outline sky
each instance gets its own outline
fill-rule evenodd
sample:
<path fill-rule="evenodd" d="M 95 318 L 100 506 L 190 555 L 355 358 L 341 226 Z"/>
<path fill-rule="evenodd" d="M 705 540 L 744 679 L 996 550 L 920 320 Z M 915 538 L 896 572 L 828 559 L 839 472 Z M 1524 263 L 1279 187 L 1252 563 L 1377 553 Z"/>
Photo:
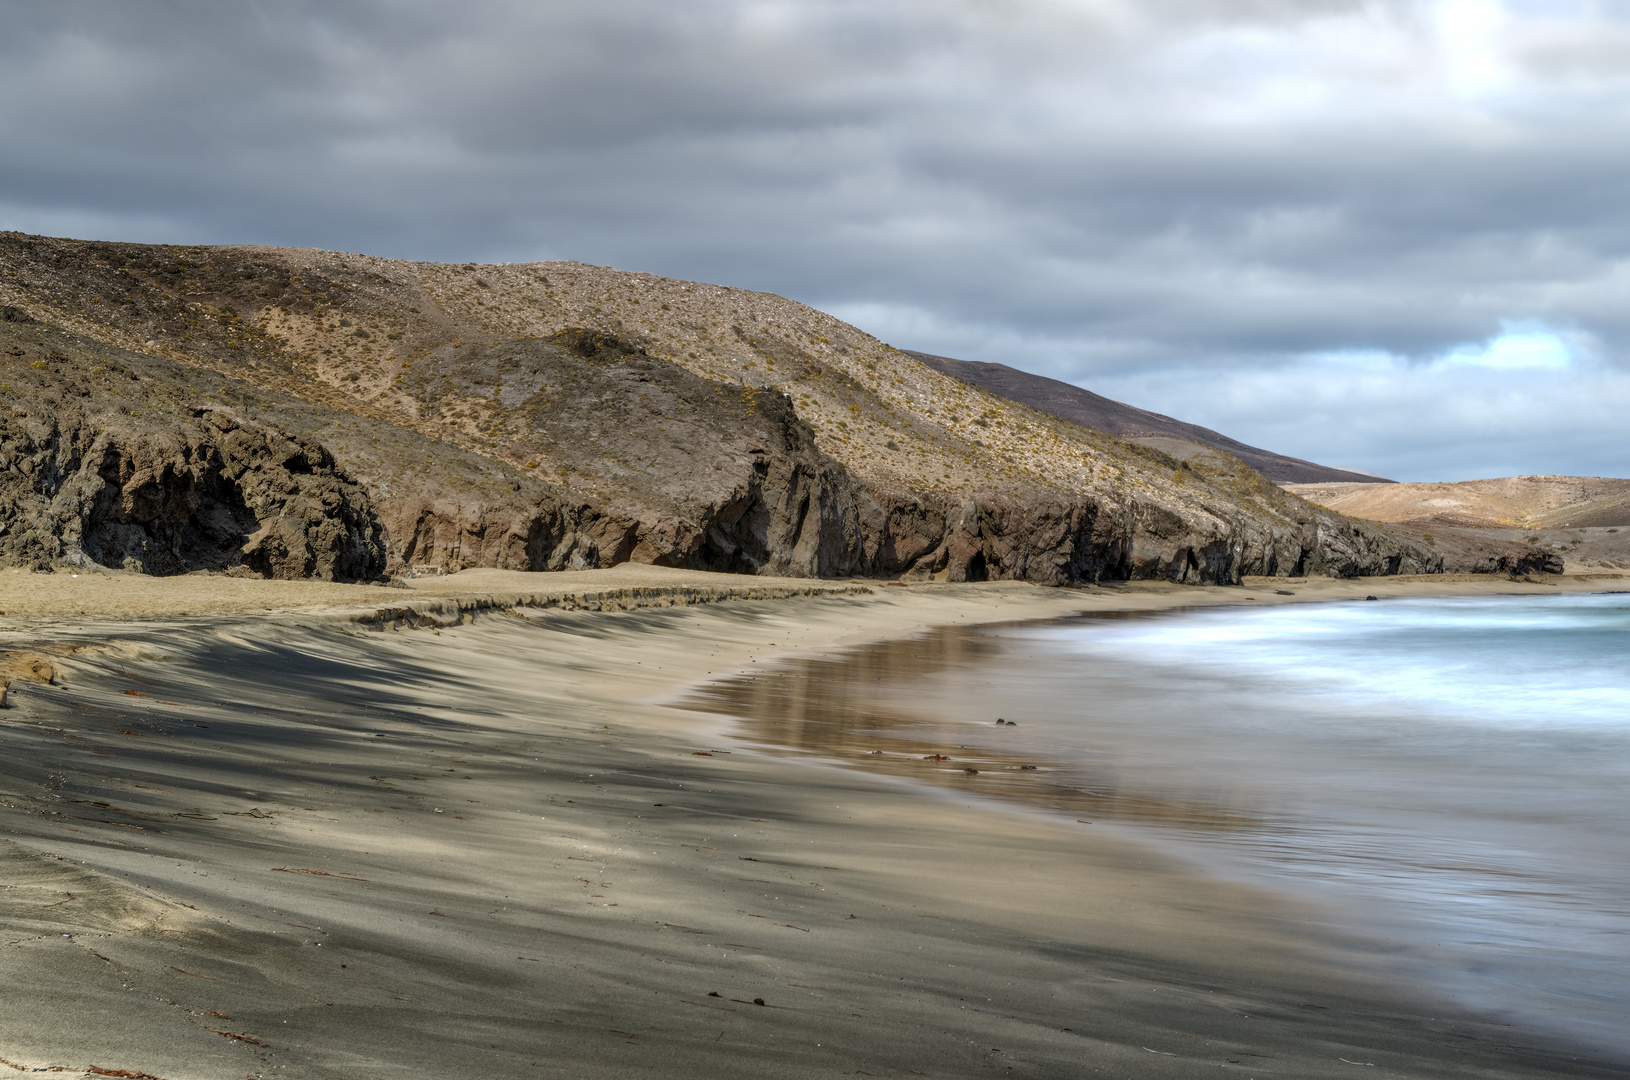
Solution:
<path fill-rule="evenodd" d="M 898 347 L 1011 364 L 1284 453 L 1409 481 L 1544 473 L 1630 475 L 1630 0 L 436 0 L 52 0 L 0 0 L 0 229 L 108 240 L 296 245 L 462 263 L 567 259 L 780 293 L 838 315 Z"/>

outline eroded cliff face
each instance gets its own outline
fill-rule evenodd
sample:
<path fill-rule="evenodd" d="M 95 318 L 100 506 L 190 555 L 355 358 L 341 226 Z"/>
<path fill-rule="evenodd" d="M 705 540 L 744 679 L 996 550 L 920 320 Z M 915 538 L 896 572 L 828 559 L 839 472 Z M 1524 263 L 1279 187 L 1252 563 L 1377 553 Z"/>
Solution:
<path fill-rule="evenodd" d="M 126 368 L 76 364 L 49 330 L 6 336 L 7 379 L 0 402 L 0 562 L 40 569 L 98 565 L 159 575 L 239 568 L 264 577 L 357 581 L 378 578 L 386 569 L 386 543 L 375 507 L 366 492 L 340 472 L 331 453 L 321 446 L 216 406 L 177 404 L 177 387 L 144 380 Z M 145 382 L 167 405 L 145 411 L 130 404 L 130 386 Z M 36 356 L 25 368 L 14 361 Z"/>
<path fill-rule="evenodd" d="M 716 571 L 785 575 L 1025 580 L 1054 585 L 1135 578 L 1225 584 L 1253 574 L 1369 574 L 1546 569 L 1543 555 L 1521 545 L 1468 553 L 1399 528 L 1360 523 L 1287 494 L 1232 458 L 1190 463 L 985 395 L 816 312 L 775 297 L 582 267 L 450 268 L 270 249 L 172 249 L 0 236 L 0 560 L 43 566 L 87 561 L 163 574 L 238 567 L 258 574 L 359 579 L 420 568 L 558 570 L 634 561 Z"/>
<path fill-rule="evenodd" d="M 7 527 L 0 537 L 0 559 L 33 567 L 100 565 L 161 576 L 242 567 L 263 577 L 352 581 L 377 579 L 386 567 L 386 551 L 382 529 L 367 494 L 336 471 L 332 457 L 325 449 L 215 410 L 201 411 L 193 424 L 163 432 L 99 425 L 71 406 L 44 417 L 19 408 L 0 415 L 0 517 Z"/>
<path fill-rule="evenodd" d="M 853 480 L 842 467 L 818 449 L 812 432 L 778 390 L 715 383 L 657 359 L 616 336 L 577 328 L 554 337 L 469 345 L 425 357 L 402 378 L 420 419 L 452 426 L 472 420 L 508 455 L 528 461 L 551 482 L 515 486 L 509 495 L 459 502 L 427 496 L 386 500 L 385 510 L 400 557 L 408 564 L 466 559 L 523 569 L 563 569 L 631 561 L 722 572 L 824 577 L 851 572 L 860 542 Z"/>
<path fill-rule="evenodd" d="M 1092 500 L 1022 499 L 993 495 L 956 502 L 895 495 L 886 505 L 882 556 L 868 567 L 873 573 L 955 581 L 1013 579 L 1052 585 L 1122 580 L 1163 580 L 1192 584 L 1234 584 L 1246 575 L 1291 576 L 1314 573 L 1336 576 L 1441 572 L 1445 555 L 1357 524 L 1317 521 L 1302 524 L 1249 517 L 1185 516 L 1159 504 L 1132 502 L 1116 504 Z"/>
<path fill-rule="evenodd" d="M 1360 525 L 1320 523 L 1276 527 L 1252 520 L 1194 523 L 1158 506 L 1107 507 L 1091 500 L 1031 501 L 999 496 L 958 500 L 870 489 L 841 476 L 805 486 L 787 469 L 794 482 L 754 485 L 744 498 L 699 508 L 700 525 L 668 519 L 639 519 L 586 504 L 497 502 L 471 505 L 427 500 L 387 500 L 382 510 L 404 566 L 492 566 L 530 571 L 608 566 L 624 561 L 797 576 L 853 576 L 955 581 L 1022 580 L 1049 585 L 1124 580 L 1164 580 L 1192 584 L 1233 584 L 1246 575 L 1359 575 L 1442 572 L 1446 554 Z M 1500 564 L 1484 562 L 1480 572 L 1532 573 L 1546 567 L 1525 557 Z"/>
<path fill-rule="evenodd" d="M 523 367 L 539 388 L 585 406 L 566 417 L 544 417 L 515 437 L 553 444 L 556 468 L 580 489 L 500 468 L 462 474 L 433 439 L 384 421 L 356 425 L 350 415 L 288 396 L 261 394 L 164 359 L 109 350 L 56 328 L 15 322 L 3 330 L 9 404 L 0 414 L 0 560 L 38 567 L 96 564 L 157 574 L 236 569 L 268 576 L 363 580 L 410 569 L 576 570 L 633 561 L 726 572 L 951 580 L 1015 579 L 1053 585 L 1131 579 L 1230 584 L 1249 574 L 1427 573 L 1445 568 L 1445 552 L 1292 501 L 1302 518 L 1272 511 L 1275 488 L 1262 484 L 1255 514 L 1241 508 L 1242 495 L 1200 506 L 1064 495 L 1031 484 L 1013 493 L 970 495 L 903 490 L 859 479 L 821 450 L 789 398 L 773 389 L 715 384 L 617 344 L 584 358 L 557 341 L 533 349 Z M 1520 572 L 1543 567 L 1482 552 L 1482 569 Z"/>

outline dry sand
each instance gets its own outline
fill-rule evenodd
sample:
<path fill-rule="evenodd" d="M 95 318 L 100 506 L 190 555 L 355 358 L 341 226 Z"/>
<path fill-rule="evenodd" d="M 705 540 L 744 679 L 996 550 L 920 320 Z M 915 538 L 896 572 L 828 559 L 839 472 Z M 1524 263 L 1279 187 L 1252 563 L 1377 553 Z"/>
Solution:
<path fill-rule="evenodd" d="M 1630 578 L 1520 583 L 1484 580 L 1252 581 L 1243 590 L 1144 586 L 1066 591 L 1012 584 L 896 586 L 732 578 L 642 567 L 579 575 L 459 574 L 402 590 L 224 579 L 0 574 L 0 643 L 14 677 L 0 739 L 0 1072 L 189 1077 L 833 1076 L 838 1075 L 1191 1077 L 1220 1069 L 1250 1077 L 1627 1075 L 1571 1051 L 1344 971 L 1340 958 L 1366 943 L 1330 939 L 1320 913 L 1270 894 L 1209 879 L 1125 839 L 1018 809 L 953 800 L 896 781 L 751 751 L 699 716 L 664 705 L 700 681 L 936 625 L 1050 617 L 1080 611 L 1433 594 L 1627 589 Z"/>

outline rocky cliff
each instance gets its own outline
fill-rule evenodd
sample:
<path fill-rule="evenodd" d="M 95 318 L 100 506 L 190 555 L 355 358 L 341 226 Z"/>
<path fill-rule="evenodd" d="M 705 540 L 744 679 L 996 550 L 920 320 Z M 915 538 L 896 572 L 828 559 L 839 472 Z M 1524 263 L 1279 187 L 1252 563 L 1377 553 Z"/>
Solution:
<path fill-rule="evenodd" d="M 102 354 L 100 364 L 74 365 L 60 333 L 14 325 L 4 344 L 9 359 L 36 357 L 26 365 L 10 364 L 4 389 L 9 407 L 0 410 L 0 561 L 37 568 L 91 563 L 161 575 L 241 567 L 268 578 L 374 579 L 385 570 L 387 551 L 382 528 L 369 495 L 342 474 L 326 448 L 212 404 L 139 407 L 141 389 L 174 395 L 174 385 L 158 385 Z"/>
<path fill-rule="evenodd" d="M 1052 584 L 1135 578 L 1227 583 L 1249 574 L 1382 574 L 1482 568 L 1523 572 L 1544 565 L 1522 544 L 1472 557 L 1399 530 L 1359 522 L 1289 495 L 1233 457 L 1186 462 L 1026 407 L 940 373 L 826 315 L 778 297 L 572 264 L 485 267 L 403 263 L 326 252 L 101 244 L 0 234 L 0 522 L 0 559 L 42 565 L 87 561 L 163 573 L 243 567 L 239 572 L 363 579 L 408 568 L 485 566 L 548 571 L 635 561 L 747 573 L 964 579 L 1013 578 Z"/>

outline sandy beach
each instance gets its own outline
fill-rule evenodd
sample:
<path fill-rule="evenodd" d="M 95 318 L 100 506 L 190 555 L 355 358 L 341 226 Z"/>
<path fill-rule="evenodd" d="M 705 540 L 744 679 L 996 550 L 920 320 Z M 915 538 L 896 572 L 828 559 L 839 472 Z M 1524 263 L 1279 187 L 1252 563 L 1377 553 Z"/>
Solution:
<path fill-rule="evenodd" d="M 1208 605 L 1630 589 L 1630 576 L 1248 581 L 1242 589 L 1143 584 L 1070 590 L 1006 583 L 952 585 L 747 578 L 640 567 L 574 574 L 473 571 L 385 588 L 222 578 L 0 573 L 0 678 L 10 678 L 0 742 L 0 1071 L 136 1077 L 881 1076 L 1193 1077 L 1215 1069 L 1250 1077 L 1630 1075 L 1630 1071 L 1343 968 L 1339 958 L 1364 942 L 1332 939 L 1319 913 L 1272 893 L 1214 880 L 1119 835 L 1015 806 L 954 797 L 893 779 L 755 750 L 716 720 L 674 704 L 706 682 L 932 627 Z"/>

